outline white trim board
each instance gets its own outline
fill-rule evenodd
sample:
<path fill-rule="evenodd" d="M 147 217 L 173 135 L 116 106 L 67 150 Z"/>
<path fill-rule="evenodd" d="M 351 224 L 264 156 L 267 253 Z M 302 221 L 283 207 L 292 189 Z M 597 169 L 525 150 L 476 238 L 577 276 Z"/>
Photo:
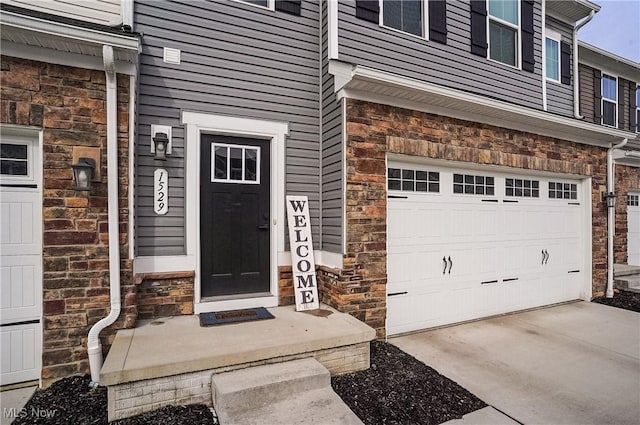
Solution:
<path fill-rule="evenodd" d="M 227 301 L 201 303 L 200 282 L 200 189 L 201 134 L 213 134 L 259 138 L 271 141 L 271 159 L 270 168 L 271 172 L 270 203 L 271 212 L 270 249 L 270 297 L 266 298 L 278 297 L 278 251 L 284 251 L 285 241 L 284 233 L 286 220 L 284 209 L 285 183 L 285 138 L 289 131 L 289 123 L 187 111 L 183 111 L 181 119 L 186 128 L 185 156 L 187 160 L 185 174 L 185 208 L 186 244 L 187 256 L 192 258 L 195 275 L 194 284 L 195 312 L 202 312 L 204 308 L 213 310 L 228 307 Z M 186 264 L 182 263 L 183 271 Z M 262 300 L 268 303 L 272 301 Z"/>
<path fill-rule="evenodd" d="M 175 272 L 188 271 L 196 269 L 196 256 L 192 255 L 177 255 L 173 256 L 139 256 L 134 259 L 133 274 L 143 273 L 152 273 Z M 343 254 L 319 250 L 314 250 L 315 263 L 319 266 L 323 266 L 340 269 L 343 267 Z M 277 266 L 291 266 L 291 255 L 290 251 L 278 251 L 277 256 Z"/>

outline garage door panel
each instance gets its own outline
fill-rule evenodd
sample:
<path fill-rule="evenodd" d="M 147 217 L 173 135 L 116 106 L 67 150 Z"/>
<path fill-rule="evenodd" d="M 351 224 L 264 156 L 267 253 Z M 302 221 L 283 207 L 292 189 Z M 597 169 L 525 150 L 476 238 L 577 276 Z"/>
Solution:
<path fill-rule="evenodd" d="M 551 191 L 549 180 L 537 177 L 523 179 L 524 184 L 535 184 L 539 189 L 534 197 L 531 190 L 525 198 L 525 191 L 506 191 L 505 175 L 498 172 L 470 172 L 440 168 L 440 191 L 437 195 L 396 192 L 409 199 L 390 199 L 388 205 L 389 224 L 388 243 L 389 293 L 407 291 L 404 301 L 389 296 L 388 334 L 415 330 L 579 298 L 584 278 L 583 266 L 585 257 L 582 231 L 585 217 L 585 205 L 575 205 L 580 199 L 564 199 L 564 191 L 559 199 L 547 197 Z M 490 196 L 467 188 L 468 177 L 471 173 L 481 180 L 490 176 L 495 182 L 495 191 Z M 453 194 L 454 174 L 464 174 L 464 189 Z M 428 224 L 419 222 L 429 216 Z"/>

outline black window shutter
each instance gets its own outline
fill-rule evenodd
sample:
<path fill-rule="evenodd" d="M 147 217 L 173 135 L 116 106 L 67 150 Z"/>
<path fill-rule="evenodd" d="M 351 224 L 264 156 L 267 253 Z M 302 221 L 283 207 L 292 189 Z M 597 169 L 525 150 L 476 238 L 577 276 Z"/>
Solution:
<path fill-rule="evenodd" d="M 486 19 L 487 15 L 487 6 L 485 0 L 471 0 L 470 4 L 471 18 L 471 53 L 483 57 L 487 57 L 487 51 L 488 47 L 487 42 L 487 32 L 486 27 L 487 23 Z"/>
<path fill-rule="evenodd" d="M 446 1 L 442 0 L 428 0 L 429 14 L 429 40 L 441 43 L 446 44 L 447 34 L 446 7 Z"/>
<path fill-rule="evenodd" d="M 533 0 L 523 0 L 521 4 L 521 17 L 522 23 L 521 28 L 522 32 L 522 69 L 529 72 L 534 72 L 535 63 L 534 52 L 534 7 Z"/>
<path fill-rule="evenodd" d="M 594 69 L 594 122 L 601 125 L 602 115 L 602 107 L 601 103 L 602 97 L 602 75 L 600 70 Z"/>
<path fill-rule="evenodd" d="M 629 82 L 629 106 L 630 104 L 629 113 L 629 130 L 633 132 L 633 131 L 637 131 L 637 124 L 638 126 L 637 118 L 637 114 L 636 107 L 637 109 L 636 95 L 637 85 L 633 82 Z"/>
<path fill-rule="evenodd" d="M 564 42 L 560 42 L 561 52 L 561 84 L 571 84 L 571 69 L 570 65 L 571 61 L 571 44 Z"/>
<path fill-rule="evenodd" d="M 276 0 L 275 5 L 275 10 L 280 11 L 294 15 L 299 16 L 301 15 L 301 0 Z"/>
<path fill-rule="evenodd" d="M 617 96 L 618 100 L 618 129 L 624 129 L 624 121 L 625 117 L 624 110 L 625 102 L 626 100 L 624 96 L 624 80 L 622 78 L 618 78 Z"/>
<path fill-rule="evenodd" d="M 370 22 L 377 23 L 379 22 L 379 4 L 378 0 L 356 0 L 356 17 Z"/>

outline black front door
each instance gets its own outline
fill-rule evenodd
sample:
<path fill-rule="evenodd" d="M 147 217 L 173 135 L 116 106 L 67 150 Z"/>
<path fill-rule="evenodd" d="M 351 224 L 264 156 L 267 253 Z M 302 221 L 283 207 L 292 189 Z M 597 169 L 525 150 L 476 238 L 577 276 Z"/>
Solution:
<path fill-rule="evenodd" d="M 201 297 L 208 297 L 269 292 L 270 248 L 270 143 L 266 140 L 203 134 L 201 138 L 200 236 L 201 246 Z"/>

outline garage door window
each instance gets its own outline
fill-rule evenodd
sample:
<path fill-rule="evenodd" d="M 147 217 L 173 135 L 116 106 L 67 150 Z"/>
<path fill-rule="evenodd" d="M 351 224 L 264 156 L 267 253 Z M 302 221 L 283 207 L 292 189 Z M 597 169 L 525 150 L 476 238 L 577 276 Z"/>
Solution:
<path fill-rule="evenodd" d="M 549 199 L 566 199 L 577 200 L 577 184 L 557 182 L 549 182 Z"/>
<path fill-rule="evenodd" d="M 630 206 L 639 206 L 640 204 L 640 195 L 633 195 L 629 194 L 628 196 L 627 194 L 627 205 Z"/>
<path fill-rule="evenodd" d="M 539 198 L 539 181 L 534 180 L 507 178 L 505 181 L 505 196 Z"/>
<path fill-rule="evenodd" d="M 487 176 L 473 175 L 453 174 L 453 193 L 458 194 L 494 195 L 495 191 L 495 186 L 494 177 Z"/>
<path fill-rule="evenodd" d="M 440 185 L 440 176 L 439 172 L 434 172 L 422 170 L 393 168 L 388 168 L 388 190 L 398 190 L 416 192 L 422 192 L 439 193 Z"/>
<path fill-rule="evenodd" d="M 28 153 L 28 144 L 6 143 L 2 143 L 0 146 L 0 174 L 10 176 L 19 176 L 26 177 L 29 173 L 28 160 L 29 162 Z"/>

